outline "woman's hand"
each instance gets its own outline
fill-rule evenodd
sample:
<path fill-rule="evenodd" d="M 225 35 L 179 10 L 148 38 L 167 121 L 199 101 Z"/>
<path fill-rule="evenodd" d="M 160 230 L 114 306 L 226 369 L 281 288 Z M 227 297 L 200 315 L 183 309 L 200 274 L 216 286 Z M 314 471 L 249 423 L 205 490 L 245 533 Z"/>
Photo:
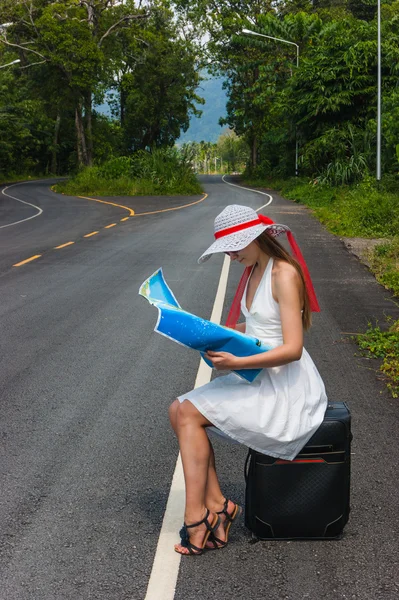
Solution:
<path fill-rule="evenodd" d="M 226 352 L 216 352 L 208 350 L 205 355 L 207 359 L 209 359 L 217 370 L 234 370 L 239 368 L 239 364 L 240 358 L 230 353 Z"/>

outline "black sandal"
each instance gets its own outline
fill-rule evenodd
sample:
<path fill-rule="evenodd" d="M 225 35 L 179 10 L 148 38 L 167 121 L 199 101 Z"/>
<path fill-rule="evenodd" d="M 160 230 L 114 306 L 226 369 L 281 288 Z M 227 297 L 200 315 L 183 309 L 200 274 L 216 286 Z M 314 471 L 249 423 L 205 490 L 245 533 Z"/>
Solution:
<path fill-rule="evenodd" d="M 189 555 L 201 555 L 210 535 L 214 535 L 215 530 L 217 529 L 220 523 L 220 518 L 216 515 L 211 525 L 208 520 L 210 512 L 208 508 L 205 517 L 200 521 L 196 523 L 188 525 L 184 524 L 179 533 L 181 540 L 180 545 L 189 550 Z M 207 529 L 204 536 L 202 547 L 198 547 L 191 543 L 189 538 L 188 529 L 199 526 L 204 523 L 206 525 Z M 179 551 L 175 548 L 176 552 L 182 555 L 187 555 Z"/>
<path fill-rule="evenodd" d="M 224 514 L 226 518 L 224 522 L 225 526 L 225 531 L 226 539 L 222 540 L 219 538 L 212 532 L 209 537 L 209 542 L 213 543 L 214 548 L 208 547 L 206 548 L 212 550 L 215 549 L 221 549 L 225 547 L 228 543 L 229 531 L 231 526 L 235 520 L 242 512 L 242 508 L 237 504 L 235 504 L 233 511 L 230 515 L 227 510 L 229 500 L 225 499 L 223 510 L 217 512 L 216 515 Z"/>

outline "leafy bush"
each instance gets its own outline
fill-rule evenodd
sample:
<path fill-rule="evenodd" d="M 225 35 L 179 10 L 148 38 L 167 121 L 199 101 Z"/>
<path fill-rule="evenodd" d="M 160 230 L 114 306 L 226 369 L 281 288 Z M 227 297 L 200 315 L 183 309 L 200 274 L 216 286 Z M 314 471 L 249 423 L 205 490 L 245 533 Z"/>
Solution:
<path fill-rule="evenodd" d="M 131 157 L 123 156 L 110 159 L 102 164 L 98 169 L 99 176 L 107 180 L 113 180 L 117 179 L 121 177 L 131 177 L 132 171 L 132 161 Z"/>
<path fill-rule="evenodd" d="M 361 180 L 367 171 L 367 161 L 363 155 L 360 154 L 356 156 L 353 155 L 346 159 L 337 159 L 330 163 L 328 165 L 326 169 L 317 179 L 318 183 L 330 185 L 347 185 Z"/>
<path fill-rule="evenodd" d="M 99 167 L 88 167 L 83 169 L 74 177 L 56 185 L 55 190 L 62 193 L 79 196 L 83 195 L 116 196 L 133 195 L 132 192 L 133 183 L 130 177 L 122 176 L 115 179 L 108 179 L 101 175 Z"/>
<path fill-rule="evenodd" d="M 86 168 L 81 171 L 73 178 L 64 183 L 57 185 L 56 190 L 67 194 L 78 195 L 130 195 L 188 195 L 201 193 L 202 189 L 185 155 L 172 148 L 165 149 L 154 149 L 153 152 L 139 151 L 128 157 L 124 156 L 111 159 L 99 166 Z"/>
<path fill-rule="evenodd" d="M 346 123 L 339 126 L 335 126 L 327 130 L 321 135 L 305 145 L 302 151 L 302 165 L 307 171 L 316 174 L 316 181 L 321 184 L 334 186 L 347 185 L 361 181 L 373 166 L 375 160 L 374 139 L 370 130 L 356 127 L 350 123 Z M 319 165 L 326 165 L 324 168 Z"/>
<path fill-rule="evenodd" d="M 399 296 L 399 237 L 395 237 L 392 241 L 379 245 L 375 248 L 370 257 L 371 267 L 376 276 L 377 280 L 387 288 L 393 290 L 396 295 Z"/>
<path fill-rule="evenodd" d="M 365 356 L 383 359 L 379 370 L 384 374 L 389 390 L 394 398 L 399 398 L 399 321 L 395 321 L 388 319 L 390 326 L 387 331 L 382 331 L 379 326 L 374 327 L 369 323 L 368 329 L 365 334 L 358 335 L 355 339 Z"/>

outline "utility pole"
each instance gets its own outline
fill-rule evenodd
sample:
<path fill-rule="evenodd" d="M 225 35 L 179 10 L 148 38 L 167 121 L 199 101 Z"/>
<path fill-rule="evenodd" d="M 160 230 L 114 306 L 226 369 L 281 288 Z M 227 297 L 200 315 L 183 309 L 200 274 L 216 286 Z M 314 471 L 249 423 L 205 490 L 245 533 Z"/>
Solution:
<path fill-rule="evenodd" d="M 289 44 L 296 46 L 296 63 L 297 69 L 299 66 L 299 45 L 291 41 L 263 34 L 246 29 L 242 29 L 242 33 L 247 34 L 258 36 Z M 297 135 L 297 133 L 295 133 L 296 140 L 295 145 L 295 176 L 298 176 L 298 167 L 299 149 L 299 145 Z"/>
<path fill-rule="evenodd" d="M 377 53 L 378 62 L 377 79 L 377 149 L 376 172 L 376 177 L 377 181 L 381 181 L 381 4 L 380 0 L 378 0 L 378 5 L 377 20 L 378 24 L 377 45 L 378 46 Z"/>

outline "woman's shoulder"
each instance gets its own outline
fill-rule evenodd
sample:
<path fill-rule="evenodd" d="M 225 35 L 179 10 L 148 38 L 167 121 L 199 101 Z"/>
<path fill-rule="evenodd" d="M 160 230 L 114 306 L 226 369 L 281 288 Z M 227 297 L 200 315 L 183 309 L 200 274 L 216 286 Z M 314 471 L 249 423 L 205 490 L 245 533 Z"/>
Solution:
<path fill-rule="evenodd" d="M 300 281 L 300 277 L 296 267 L 284 260 L 278 259 L 274 259 L 272 272 L 274 276 L 275 276 L 280 280 L 295 280 Z"/>
<path fill-rule="evenodd" d="M 275 259 L 274 261 L 272 273 L 272 286 L 273 296 L 277 302 L 282 295 L 285 296 L 286 294 L 290 295 L 296 291 L 301 297 L 303 287 L 301 278 L 295 266 L 283 260 Z"/>

